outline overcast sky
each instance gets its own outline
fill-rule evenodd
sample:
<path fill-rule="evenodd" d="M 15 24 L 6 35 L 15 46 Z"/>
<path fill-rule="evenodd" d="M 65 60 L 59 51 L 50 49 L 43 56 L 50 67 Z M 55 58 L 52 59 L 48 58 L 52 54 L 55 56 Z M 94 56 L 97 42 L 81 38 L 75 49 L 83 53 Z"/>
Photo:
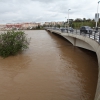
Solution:
<path fill-rule="evenodd" d="M 68 9 L 72 9 L 70 10 L 69 11 L 69 18 L 73 19 L 80 18 L 89 18 L 94 19 L 95 15 L 95 14 L 97 11 L 97 10 L 98 0 L 0 0 L 0 23 L 13 23 L 30 22 L 43 22 L 60 21 L 66 21 L 68 17 Z M 100 11 L 100 9 L 98 9 L 99 13 Z"/>

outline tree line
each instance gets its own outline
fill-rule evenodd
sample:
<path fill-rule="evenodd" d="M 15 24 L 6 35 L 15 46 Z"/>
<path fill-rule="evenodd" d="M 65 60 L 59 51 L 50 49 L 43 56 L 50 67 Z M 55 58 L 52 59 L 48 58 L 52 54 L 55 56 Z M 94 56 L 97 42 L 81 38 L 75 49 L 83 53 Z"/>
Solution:
<path fill-rule="evenodd" d="M 74 28 L 78 29 L 82 26 L 89 26 L 93 28 L 93 26 L 94 28 L 96 23 L 94 19 L 90 19 L 82 18 L 84 19 L 79 18 L 75 18 L 77 19 L 70 21 L 69 26 Z M 99 18 L 98 27 L 100 26 L 100 22 L 99 24 L 100 20 Z"/>
<path fill-rule="evenodd" d="M 72 28 L 78 29 L 82 26 L 90 26 L 91 28 L 95 28 L 96 23 L 94 19 L 90 19 L 82 18 L 84 19 L 78 18 L 74 19 L 76 20 L 70 19 L 69 20 L 69 27 L 74 27 Z M 63 27 L 67 27 L 68 25 L 68 21 L 65 22 L 64 22 L 61 24 L 55 23 L 57 24 L 52 25 L 54 24 L 44 25 L 42 26 L 47 27 L 59 27 L 57 28 Z M 98 27 L 100 27 L 100 18 L 98 22 Z"/>

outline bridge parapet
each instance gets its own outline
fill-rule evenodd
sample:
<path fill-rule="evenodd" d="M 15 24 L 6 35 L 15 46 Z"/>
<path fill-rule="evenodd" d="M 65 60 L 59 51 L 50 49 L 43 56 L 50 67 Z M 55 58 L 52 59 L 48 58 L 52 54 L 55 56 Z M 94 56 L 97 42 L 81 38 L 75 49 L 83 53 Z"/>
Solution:
<path fill-rule="evenodd" d="M 87 34 L 82 32 L 81 34 L 80 31 L 76 29 L 73 31 L 69 30 L 69 31 L 65 28 L 62 29 L 53 27 L 54 28 L 50 27 L 46 27 L 45 29 L 53 30 L 54 32 L 54 30 L 62 33 L 66 33 L 79 35 L 90 38 L 98 42 L 99 44 L 100 42 L 100 32 L 93 31 L 90 35 L 89 33 Z"/>

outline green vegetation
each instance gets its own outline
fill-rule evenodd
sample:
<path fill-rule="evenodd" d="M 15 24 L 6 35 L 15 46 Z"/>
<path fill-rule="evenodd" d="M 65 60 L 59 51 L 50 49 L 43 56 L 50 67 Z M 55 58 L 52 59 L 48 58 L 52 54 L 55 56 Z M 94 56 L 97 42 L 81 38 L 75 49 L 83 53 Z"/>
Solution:
<path fill-rule="evenodd" d="M 15 55 L 20 51 L 22 51 L 28 48 L 29 43 L 29 39 L 27 39 L 25 33 L 22 31 L 15 31 L 17 32 L 13 31 L 9 31 L 2 33 L 0 36 L 0 56 L 5 57 L 3 58 L 10 56 L 11 55 Z"/>
<path fill-rule="evenodd" d="M 95 27 L 95 25 L 96 23 L 94 19 L 90 19 L 82 18 L 84 19 L 78 18 L 74 19 L 76 20 L 72 19 L 69 19 L 69 27 L 73 27 L 75 29 L 80 29 L 81 26 L 90 26 L 91 28 Z M 65 23 L 65 21 L 62 21 L 62 23 L 57 23 L 56 21 L 54 25 L 52 22 L 47 25 L 42 26 L 45 27 L 59 27 L 57 28 L 64 27 L 68 27 L 68 19 Z M 100 27 L 100 20 L 99 18 L 98 27 Z"/>
<path fill-rule="evenodd" d="M 84 18 L 82 19 L 78 18 L 74 20 L 70 25 L 72 27 L 78 29 L 82 26 L 89 26 L 93 28 L 94 26 L 95 28 L 95 21 L 90 19 L 86 19 Z"/>

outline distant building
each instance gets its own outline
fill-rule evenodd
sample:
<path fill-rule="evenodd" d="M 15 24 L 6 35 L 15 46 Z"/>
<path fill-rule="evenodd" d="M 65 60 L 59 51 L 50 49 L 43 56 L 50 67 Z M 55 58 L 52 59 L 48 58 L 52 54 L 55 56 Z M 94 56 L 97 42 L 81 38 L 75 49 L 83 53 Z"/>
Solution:
<path fill-rule="evenodd" d="M 14 24 L 9 23 L 7 24 L 6 25 L 6 29 L 21 29 L 22 28 L 22 24 L 18 23 Z"/>
<path fill-rule="evenodd" d="M 54 26 L 58 25 L 62 26 L 64 23 L 64 21 L 60 21 L 62 22 L 45 22 L 44 25 L 47 26 Z"/>
<path fill-rule="evenodd" d="M 42 25 L 39 23 L 22 23 L 22 29 L 28 29 L 26 28 L 32 29 L 30 28 L 35 28 L 39 25 Z"/>
<path fill-rule="evenodd" d="M 0 30 L 4 30 L 6 27 L 6 25 L 4 24 L 0 24 Z"/>
<path fill-rule="evenodd" d="M 41 24 L 39 23 L 17 23 L 11 24 L 13 23 L 7 23 L 5 26 L 7 30 L 12 29 L 29 29 L 27 28 L 31 29 L 36 27 Z"/>

